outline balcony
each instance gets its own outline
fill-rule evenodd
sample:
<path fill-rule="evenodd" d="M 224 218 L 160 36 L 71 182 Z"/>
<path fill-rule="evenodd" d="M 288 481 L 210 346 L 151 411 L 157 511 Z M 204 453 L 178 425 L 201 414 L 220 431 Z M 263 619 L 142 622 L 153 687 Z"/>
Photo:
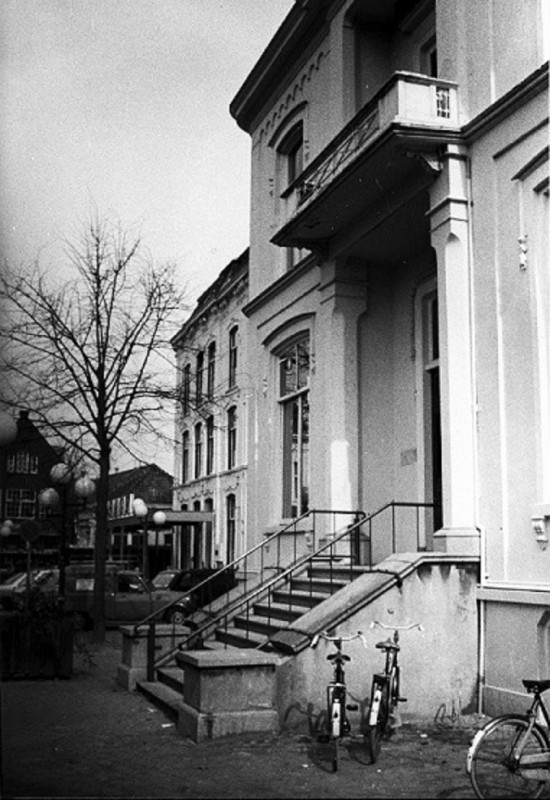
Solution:
<path fill-rule="evenodd" d="M 419 153 L 435 155 L 444 143 L 458 140 L 460 131 L 456 84 L 412 73 L 397 72 L 339 134 L 307 167 L 283 196 L 286 222 L 272 238 L 277 245 L 315 248 L 316 243 L 333 236 L 357 214 L 376 199 L 381 187 L 387 192 L 408 180 L 416 169 L 410 156 Z"/>

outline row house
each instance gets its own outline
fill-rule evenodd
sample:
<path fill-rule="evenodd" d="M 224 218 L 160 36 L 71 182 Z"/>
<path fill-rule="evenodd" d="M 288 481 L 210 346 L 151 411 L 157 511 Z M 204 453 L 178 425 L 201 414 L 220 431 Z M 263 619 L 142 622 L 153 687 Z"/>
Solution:
<path fill-rule="evenodd" d="M 189 524 L 183 536 L 184 565 L 196 569 L 231 563 L 247 546 L 246 504 L 247 472 L 247 442 L 250 399 L 254 390 L 248 369 L 247 344 L 247 320 L 242 311 L 248 292 L 248 249 L 222 270 L 219 276 L 199 298 L 190 317 L 171 341 L 176 357 L 180 395 L 176 423 L 176 442 L 174 504 L 176 509 L 186 512 L 206 512 L 213 515 L 211 525 Z"/>
<path fill-rule="evenodd" d="M 197 392 L 211 344 L 217 345 L 216 364 L 229 366 L 229 333 L 235 324 L 248 348 L 246 394 L 233 395 L 221 369 L 219 402 L 196 403 L 181 419 L 179 502 L 186 504 L 205 503 L 207 494 L 219 509 L 215 545 L 224 559 L 232 556 L 227 496 L 234 495 L 239 505 L 239 535 L 251 545 L 266 532 L 316 508 L 404 514 L 398 530 L 384 527 L 370 542 L 374 564 L 413 551 L 442 554 L 449 565 L 476 564 L 474 583 L 449 584 L 449 607 L 465 611 L 467 665 L 458 673 L 446 658 L 445 638 L 454 634 L 444 620 L 422 640 L 436 647 L 450 687 L 460 685 L 464 707 L 476 699 L 489 714 L 515 701 L 524 675 L 547 675 L 550 669 L 550 547 L 550 273 L 548 267 L 548 92 L 549 14 L 547 0 L 302 0 L 296 2 L 231 103 L 231 115 L 251 139 L 251 209 L 248 293 L 242 312 L 220 307 L 218 288 L 211 291 L 174 344 L 180 346 L 179 369 Z M 239 469 L 233 472 L 226 463 L 230 405 L 237 409 Z M 209 424 L 219 433 L 214 458 L 208 463 Z M 404 607 L 402 617 L 413 621 L 417 609 Z M 420 586 L 429 570 L 415 576 Z M 243 490 L 247 463 L 247 505 Z"/>
<path fill-rule="evenodd" d="M 181 536 L 171 522 L 160 525 L 155 524 L 155 514 L 162 511 L 166 518 L 172 510 L 173 485 L 175 481 L 172 476 L 156 464 L 152 463 L 114 472 L 109 475 L 109 487 L 107 507 L 109 532 L 108 541 L 108 553 L 110 558 L 124 561 L 133 566 L 139 566 L 149 579 L 168 566 L 181 566 Z M 141 517 L 135 513 L 135 500 L 141 500 L 145 505 L 146 515 Z"/>

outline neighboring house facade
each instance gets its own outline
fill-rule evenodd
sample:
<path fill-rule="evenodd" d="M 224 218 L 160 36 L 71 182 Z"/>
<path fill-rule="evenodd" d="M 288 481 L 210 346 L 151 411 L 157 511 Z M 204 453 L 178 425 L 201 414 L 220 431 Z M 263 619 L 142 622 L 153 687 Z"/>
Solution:
<path fill-rule="evenodd" d="M 200 297 L 192 314 L 172 341 L 177 360 L 178 382 L 180 393 L 176 423 L 176 450 L 174 508 L 188 512 L 207 512 L 213 514 L 213 525 L 188 525 L 183 540 L 185 566 L 199 568 L 231 563 L 247 546 L 246 502 L 248 411 L 253 390 L 251 377 L 248 371 L 247 340 L 247 320 L 242 311 L 248 296 L 248 249 L 224 268 L 218 277 Z"/>
<path fill-rule="evenodd" d="M 27 410 L 21 410 L 17 420 L 17 434 L 13 442 L 1 448 L 0 471 L 0 537 L 2 568 L 23 571 L 26 567 L 26 539 L 24 534 L 30 535 L 32 547 L 31 562 L 33 566 L 57 566 L 59 561 L 59 549 L 62 521 L 59 515 L 52 516 L 38 501 L 40 492 L 53 484 L 49 473 L 53 466 L 62 460 L 60 450 L 49 443 L 32 421 Z"/>
<path fill-rule="evenodd" d="M 108 513 L 109 525 L 109 557 L 130 561 L 134 565 L 146 570 L 148 577 L 153 577 L 159 571 L 168 566 L 180 566 L 179 551 L 181 549 L 180 538 L 171 524 L 161 526 L 155 525 L 154 516 L 158 510 L 166 514 L 172 510 L 173 489 L 174 481 L 173 477 L 155 464 L 145 464 L 128 470 L 114 472 L 109 475 Z M 142 499 L 148 510 L 146 519 L 138 517 L 135 513 L 133 504 L 136 499 Z M 144 558 L 143 545 L 147 538 L 147 551 Z"/>
<path fill-rule="evenodd" d="M 415 532 L 411 517 L 400 527 L 397 541 L 382 533 L 371 541 L 375 563 L 394 551 L 429 550 L 480 558 L 480 683 L 484 710 L 490 713 L 514 701 L 523 677 L 550 672 L 550 547 L 550 284 L 548 258 L 548 8 L 546 0 L 490 2 L 486 0 L 303 0 L 295 4 L 232 102 L 231 113 L 252 141 L 250 257 L 246 313 L 248 336 L 247 396 L 254 405 L 248 420 L 248 472 L 247 545 L 252 545 L 262 534 L 313 508 L 376 511 L 390 504 L 419 503 L 420 527 Z M 210 341 L 226 338 L 232 322 L 205 303 L 174 341 L 181 346 L 180 375 L 189 364 L 189 345 L 206 355 Z M 202 503 L 208 493 L 223 507 L 227 484 L 215 495 L 218 469 L 211 476 L 193 474 L 176 490 L 181 504 Z M 192 443 L 196 412 L 179 420 Z"/>

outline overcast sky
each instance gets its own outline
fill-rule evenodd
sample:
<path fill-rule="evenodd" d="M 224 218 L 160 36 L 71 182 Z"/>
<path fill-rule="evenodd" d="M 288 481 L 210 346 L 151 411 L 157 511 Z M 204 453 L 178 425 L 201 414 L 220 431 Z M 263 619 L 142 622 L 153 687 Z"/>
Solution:
<path fill-rule="evenodd" d="M 248 246 L 250 140 L 229 115 L 229 104 L 295 0 L 0 0 L 0 253 L 14 264 L 33 260 L 39 252 L 43 265 L 59 264 L 63 238 L 73 239 L 95 204 L 101 214 L 114 215 L 129 226 L 137 223 L 155 260 L 176 261 L 194 296 L 203 291 L 224 267 Z"/>

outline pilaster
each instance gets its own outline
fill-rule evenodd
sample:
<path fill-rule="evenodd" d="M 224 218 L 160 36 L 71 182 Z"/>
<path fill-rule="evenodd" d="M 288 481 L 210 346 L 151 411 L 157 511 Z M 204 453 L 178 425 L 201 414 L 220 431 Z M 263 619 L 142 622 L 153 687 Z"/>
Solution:
<path fill-rule="evenodd" d="M 449 146 L 445 155 L 441 175 L 432 187 L 430 212 L 431 243 L 435 250 L 437 259 L 439 320 L 440 364 L 443 504 L 443 528 L 434 537 L 434 548 L 456 554 L 479 553 L 479 534 L 476 528 L 476 473 L 475 440 L 474 358 L 471 307 L 471 257 L 469 207 L 469 164 L 464 152 L 458 146 Z"/>

